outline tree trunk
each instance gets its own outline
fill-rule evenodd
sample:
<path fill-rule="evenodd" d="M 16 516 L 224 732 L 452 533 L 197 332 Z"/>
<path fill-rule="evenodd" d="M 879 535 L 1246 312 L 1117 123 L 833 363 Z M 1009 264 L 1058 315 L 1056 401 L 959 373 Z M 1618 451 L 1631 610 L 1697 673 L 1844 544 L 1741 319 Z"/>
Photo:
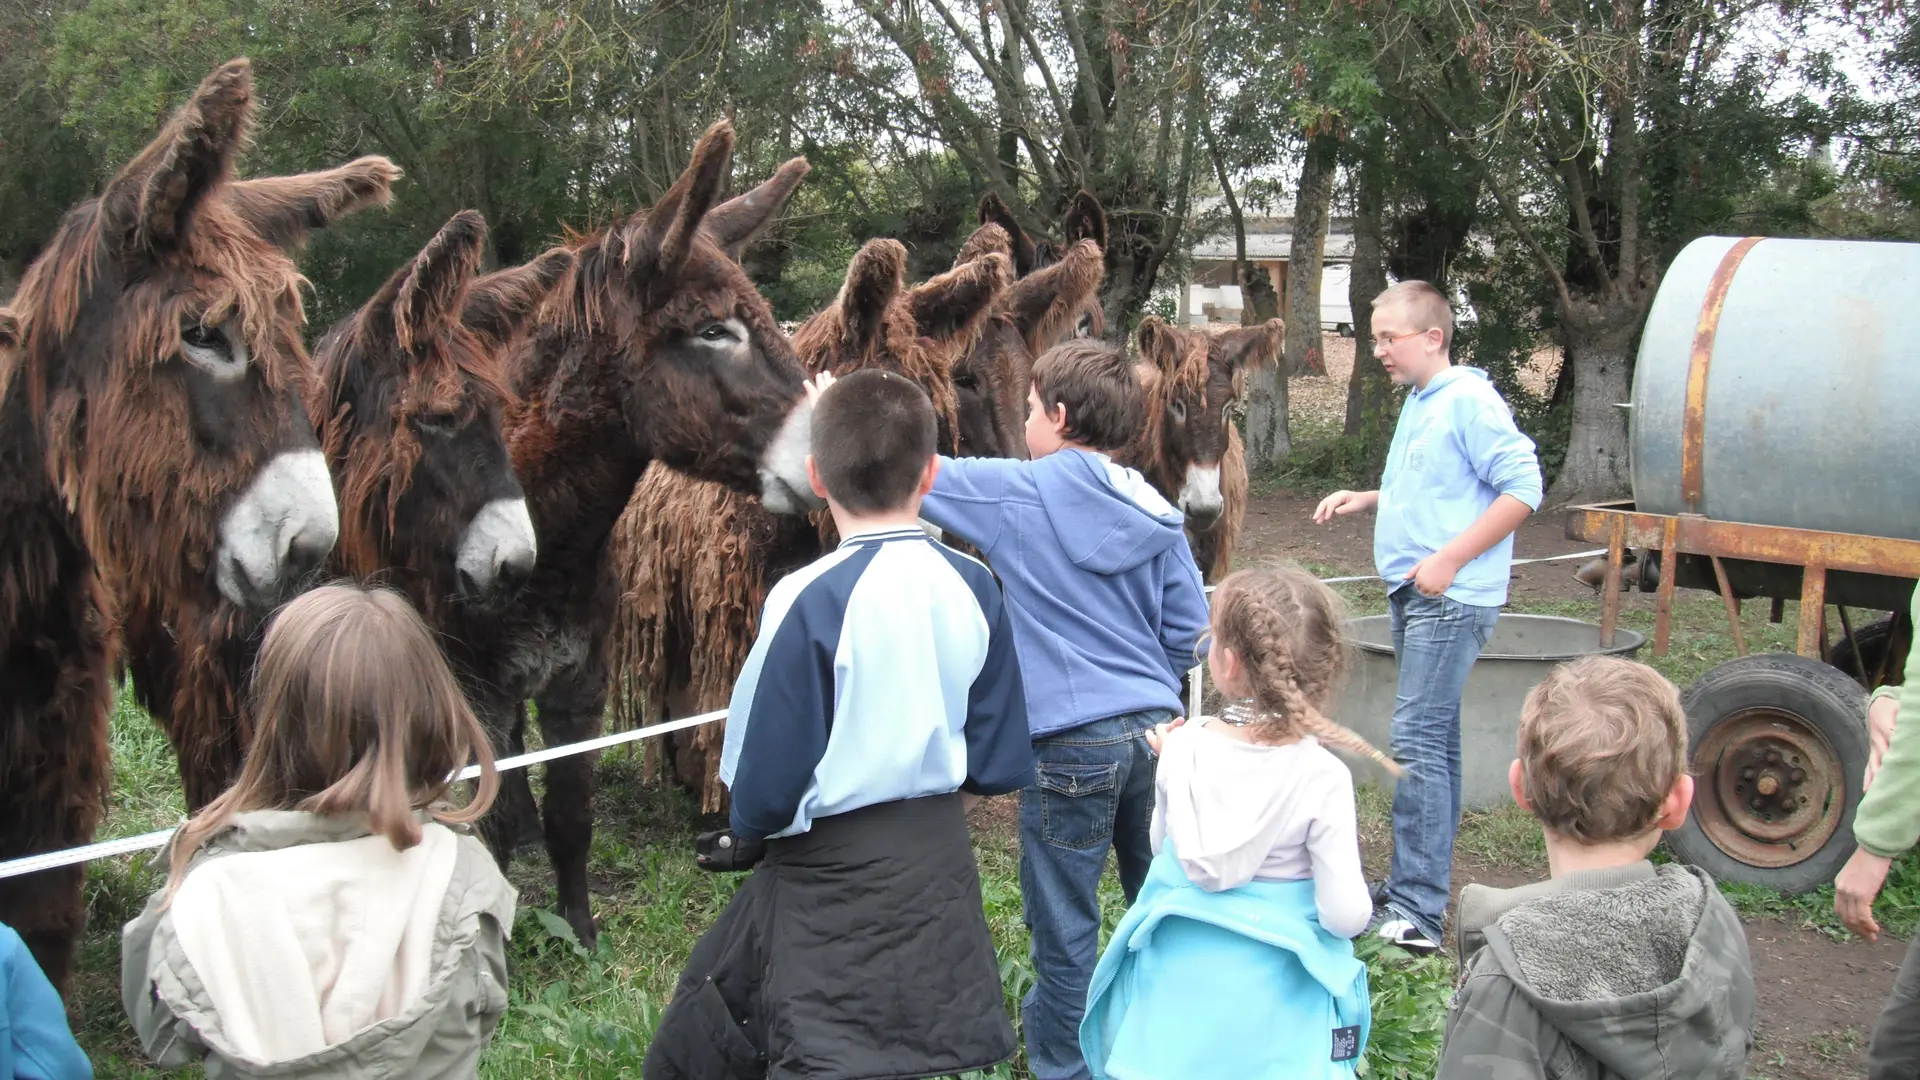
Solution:
<path fill-rule="evenodd" d="M 1283 462 L 1291 450 L 1288 416 L 1287 380 L 1280 372 L 1281 364 L 1266 364 L 1247 373 L 1248 402 L 1245 418 L 1245 451 L 1249 470 L 1254 471 Z"/>
<path fill-rule="evenodd" d="M 1337 141 L 1330 136 L 1317 136 L 1309 142 L 1297 191 L 1289 260 L 1289 284 L 1283 370 L 1290 376 L 1325 372 L 1320 323 L 1320 294 L 1323 259 L 1336 163 Z"/>
<path fill-rule="evenodd" d="M 1644 317 L 1653 286 L 1621 282 L 1624 298 L 1582 296 L 1560 312 L 1572 378 L 1572 412 L 1569 445 L 1559 474 L 1553 481 L 1546 501 L 1556 506 L 1626 497 L 1631 489 L 1628 461 L 1628 427 L 1626 410 L 1616 406 L 1629 400 L 1633 338 Z"/>
<path fill-rule="evenodd" d="M 1344 430 L 1347 436 L 1361 436 L 1369 446 L 1385 446 L 1390 432 L 1391 381 L 1371 353 L 1369 318 L 1374 299 L 1387 287 L 1384 247 L 1381 232 L 1381 198 L 1377 166 L 1370 163 L 1362 166 L 1355 218 L 1355 247 L 1350 277 L 1349 298 L 1355 332 L 1355 358 L 1348 385 Z"/>

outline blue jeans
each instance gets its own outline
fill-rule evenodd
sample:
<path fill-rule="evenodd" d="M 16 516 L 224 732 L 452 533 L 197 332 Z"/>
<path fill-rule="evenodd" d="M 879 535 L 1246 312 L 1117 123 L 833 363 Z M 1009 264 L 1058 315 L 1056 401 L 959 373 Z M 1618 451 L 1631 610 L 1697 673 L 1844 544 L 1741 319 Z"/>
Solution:
<path fill-rule="evenodd" d="M 1435 943 L 1440 943 L 1449 896 L 1453 847 L 1462 808 L 1460 704 L 1469 674 L 1497 620 L 1500 608 L 1468 605 L 1447 597 L 1426 597 L 1408 583 L 1389 596 L 1393 643 L 1398 665 L 1398 692 L 1390 729 L 1391 752 L 1405 770 L 1395 789 L 1392 805 L 1393 854 L 1386 892 L 1388 907 L 1413 922 Z"/>
<path fill-rule="evenodd" d="M 1171 712 L 1154 710 L 1104 719 L 1034 741 L 1036 783 L 1022 791 L 1020 810 L 1020 875 L 1025 924 L 1029 928 L 1035 981 L 1021 1005 L 1030 1074 L 1037 1080 L 1083 1080 L 1091 1075 L 1080 1050 L 1079 1030 L 1098 953 L 1101 922 L 1097 892 L 1110 846 L 1115 850 L 1123 893 L 1130 904 L 1145 880 L 1152 857 L 1149 834 L 1154 796 L 1154 763 L 1143 735 L 1152 726 L 1171 719 Z"/>

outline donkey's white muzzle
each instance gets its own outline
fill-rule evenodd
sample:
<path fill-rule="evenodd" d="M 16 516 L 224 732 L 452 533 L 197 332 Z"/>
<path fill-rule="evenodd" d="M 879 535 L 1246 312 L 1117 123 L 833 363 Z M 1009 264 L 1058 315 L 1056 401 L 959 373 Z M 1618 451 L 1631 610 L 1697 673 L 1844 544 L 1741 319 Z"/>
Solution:
<path fill-rule="evenodd" d="M 498 590 L 515 588 L 524 581 L 534 568 L 537 552 L 536 538 L 525 498 L 496 499 L 488 503 L 475 515 L 463 535 L 456 559 L 459 586 L 463 594 L 476 599 L 484 598 Z"/>
<path fill-rule="evenodd" d="M 1179 493 L 1178 504 L 1184 515 L 1201 525 L 1209 524 L 1220 516 L 1224 509 L 1224 500 L 1221 489 L 1219 464 L 1205 466 L 1189 464 L 1184 485 Z"/>
<path fill-rule="evenodd" d="M 811 401 L 803 395 L 792 408 L 763 454 L 758 470 L 761 483 L 761 501 L 769 511 L 787 514 L 804 513 L 824 507 L 824 501 L 813 494 L 806 470 L 806 460 L 810 452 L 810 426 L 813 407 Z"/>
<path fill-rule="evenodd" d="M 339 531 L 338 507 L 324 457 L 318 449 L 283 452 L 267 462 L 220 523 L 216 565 L 216 583 L 222 595 L 232 603 L 254 609 L 272 606 L 297 579 L 319 566 L 336 543 Z"/>

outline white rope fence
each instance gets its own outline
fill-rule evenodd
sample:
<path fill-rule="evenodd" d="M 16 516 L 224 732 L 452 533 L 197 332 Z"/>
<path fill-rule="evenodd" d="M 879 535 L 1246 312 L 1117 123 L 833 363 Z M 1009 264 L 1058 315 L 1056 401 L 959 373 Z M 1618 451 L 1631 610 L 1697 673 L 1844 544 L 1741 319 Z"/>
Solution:
<path fill-rule="evenodd" d="M 19 858 L 0 864 L 0 880 L 56 869 L 99 859 L 163 848 L 176 829 L 169 828 L 147 833 Z M 495 770 L 505 772 L 564 757 L 593 752 L 711 723 L 725 718 L 726 710 L 722 710 L 643 727 L 497 760 Z M 1190 669 L 1189 715 L 1199 715 L 1203 698 L 1204 664 Z M 1513 565 L 1519 565 L 1587 558 L 1606 554 L 1606 548 L 1548 557 L 1514 560 Z M 1381 580 L 1376 574 L 1320 579 L 1325 584 L 1335 585 Z M 468 766 L 455 779 L 466 780 L 478 777 L 478 766 Z"/>

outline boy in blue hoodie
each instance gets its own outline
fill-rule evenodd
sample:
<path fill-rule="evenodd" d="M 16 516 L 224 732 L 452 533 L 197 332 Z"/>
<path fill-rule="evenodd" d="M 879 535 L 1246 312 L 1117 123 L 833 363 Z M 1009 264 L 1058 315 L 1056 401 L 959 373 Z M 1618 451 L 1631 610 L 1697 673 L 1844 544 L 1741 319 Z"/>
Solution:
<path fill-rule="evenodd" d="M 1393 853 L 1389 877 L 1377 894 L 1377 935 L 1413 953 L 1432 953 L 1440 944 L 1448 899 L 1453 845 L 1461 812 L 1460 703 L 1469 674 L 1507 598 L 1514 530 L 1541 504 L 1543 486 L 1534 444 L 1516 428 L 1509 408 L 1481 369 L 1451 365 L 1452 311 L 1444 296 L 1428 282 L 1407 280 L 1382 292 L 1374 301 L 1371 319 L 1374 352 L 1394 382 L 1412 388 L 1400 414 L 1378 491 L 1336 491 L 1318 504 L 1314 521 L 1376 508 L 1375 558 L 1378 572 L 1387 583 L 1399 691 L 1389 733 L 1394 755 L 1407 771 L 1395 788 L 1392 811 Z"/>
<path fill-rule="evenodd" d="M 1025 434 L 1032 461 L 944 458 L 920 517 L 979 548 L 1003 582 L 1021 666 L 1037 776 L 1020 797 L 1021 886 L 1037 981 L 1022 1003 L 1031 1075 L 1041 1080 L 1088 1077 L 1077 1036 L 1097 955 L 1100 920 L 1096 890 L 1111 846 L 1115 850 L 1125 897 L 1136 897 L 1152 858 L 1149 831 L 1155 781 L 1145 733 L 1182 712 L 1179 674 L 1195 664 L 1208 613 L 1204 589 L 1183 530 L 1183 517 L 1137 473 L 1113 463 L 1108 454 L 1129 444 L 1144 423 L 1143 392 L 1127 358 L 1110 345 L 1078 339 L 1045 352 L 1034 364 Z"/>

